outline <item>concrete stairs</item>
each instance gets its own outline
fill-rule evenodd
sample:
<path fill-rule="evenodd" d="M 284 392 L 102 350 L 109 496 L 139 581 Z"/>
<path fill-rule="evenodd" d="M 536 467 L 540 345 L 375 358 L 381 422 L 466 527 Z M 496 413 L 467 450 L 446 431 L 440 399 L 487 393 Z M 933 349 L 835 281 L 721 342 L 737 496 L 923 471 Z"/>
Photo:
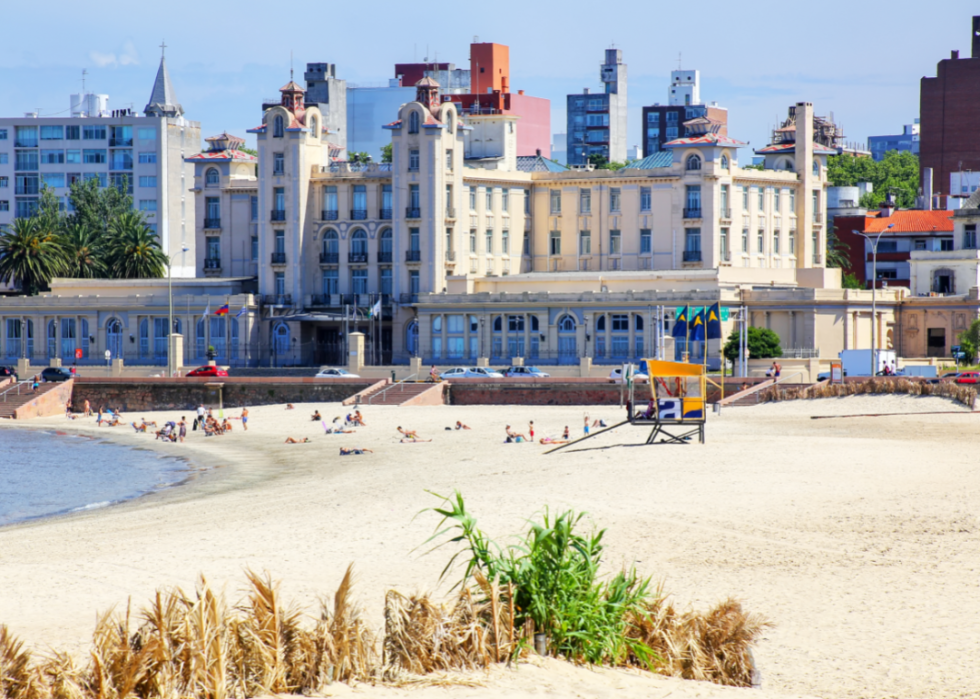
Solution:
<path fill-rule="evenodd" d="M 397 383 L 371 394 L 361 401 L 361 405 L 430 405 L 443 403 L 444 384 L 420 383 Z"/>
<path fill-rule="evenodd" d="M 36 394 L 31 391 L 31 382 L 27 381 L 16 384 L 0 389 L 0 419 L 16 419 L 16 409 L 26 406 L 32 402 L 38 400 L 46 394 L 60 387 L 59 383 L 41 383 Z"/>

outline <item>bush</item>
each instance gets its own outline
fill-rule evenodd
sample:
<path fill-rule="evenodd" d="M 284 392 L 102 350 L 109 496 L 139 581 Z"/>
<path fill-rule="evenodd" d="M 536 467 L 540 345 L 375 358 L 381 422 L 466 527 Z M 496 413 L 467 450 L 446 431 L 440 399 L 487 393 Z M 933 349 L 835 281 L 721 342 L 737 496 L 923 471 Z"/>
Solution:
<path fill-rule="evenodd" d="M 748 349 L 750 358 L 755 359 L 777 358 L 783 355 L 779 336 L 771 330 L 764 328 L 749 327 L 748 332 Z M 739 354 L 739 334 L 738 329 L 734 329 L 727 340 L 723 351 L 726 358 L 732 361 L 738 360 Z"/>

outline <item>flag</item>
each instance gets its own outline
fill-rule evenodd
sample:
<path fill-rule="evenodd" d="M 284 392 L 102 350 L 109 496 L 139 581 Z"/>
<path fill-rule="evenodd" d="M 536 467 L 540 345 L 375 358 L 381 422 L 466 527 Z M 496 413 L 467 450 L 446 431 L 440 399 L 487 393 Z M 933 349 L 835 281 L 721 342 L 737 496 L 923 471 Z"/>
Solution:
<path fill-rule="evenodd" d="M 208 303 L 202 317 L 202 320 L 208 316 L 209 316 L 210 312 L 210 304 L 208 300 Z"/>
<path fill-rule="evenodd" d="M 677 308 L 675 316 L 675 320 L 672 331 L 672 336 L 686 338 L 688 333 L 688 320 L 689 308 L 686 306 Z"/>
<path fill-rule="evenodd" d="M 689 340 L 692 341 L 704 341 L 705 337 L 705 323 L 704 308 L 697 308 L 691 314 L 690 327 L 691 325 Z"/>
<path fill-rule="evenodd" d="M 247 313 L 247 307 L 243 305 L 242 309 L 236 314 L 236 318 L 239 318 Z"/>
<path fill-rule="evenodd" d="M 721 314 L 720 303 L 716 303 L 708 308 L 706 322 L 706 336 L 708 340 L 715 339 L 722 339 Z"/>
<path fill-rule="evenodd" d="M 224 304 L 216 310 L 215 315 L 218 316 L 223 316 L 229 314 L 229 308 L 228 304 Z"/>
<path fill-rule="evenodd" d="M 380 297 L 376 302 L 371 308 L 369 314 L 369 318 L 377 318 L 381 313 L 381 302 Z"/>

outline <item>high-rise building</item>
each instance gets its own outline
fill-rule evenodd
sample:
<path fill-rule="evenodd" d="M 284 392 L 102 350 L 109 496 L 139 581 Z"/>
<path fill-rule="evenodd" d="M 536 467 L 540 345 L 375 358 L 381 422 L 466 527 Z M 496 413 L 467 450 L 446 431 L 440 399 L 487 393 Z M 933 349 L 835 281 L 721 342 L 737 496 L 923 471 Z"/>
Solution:
<path fill-rule="evenodd" d="M 621 162 L 627 160 L 627 66 L 622 60 L 622 51 L 618 49 L 606 49 L 604 62 L 600 67 L 600 76 L 604 89 L 603 93 L 592 93 L 588 87 L 581 94 L 567 95 L 567 160 L 569 165 L 585 165 L 591 155 L 601 156 L 612 162 Z"/>
<path fill-rule="evenodd" d="M 671 74 L 667 105 L 656 104 L 642 108 L 643 152 L 647 157 L 661 151 L 668 142 L 704 132 L 706 126 L 710 126 L 710 130 L 722 136 L 727 135 L 728 110 L 713 103 L 707 106 L 701 102 L 700 91 L 700 72 L 696 70 L 674 70 Z"/>
<path fill-rule="evenodd" d="M 124 187 L 150 226 L 159 236 L 163 251 L 174 260 L 173 276 L 195 277 L 195 228 L 194 197 L 188 194 L 194 175 L 193 165 L 185 162 L 185 158 L 200 152 L 200 124 L 186 119 L 174 90 L 165 61 L 162 57 L 143 116 L 126 109 L 108 110 L 108 96 L 91 94 L 72 95 L 69 116 L 40 117 L 34 112 L 19 118 L 0 118 L 0 227 L 11 224 L 15 218 L 31 216 L 36 210 L 41 189 L 48 186 L 67 208 L 69 187 L 76 181 L 94 179 L 102 186 Z"/>
<path fill-rule="evenodd" d="M 910 152 L 918 156 L 919 150 L 920 119 L 916 118 L 913 124 L 904 125 L 902 134 L 873 136 L 868 136 L 868 147 L 874 160 L 881 161 L 888 151 Z"/>
<path fill-rule="evenodd" d="M 945 195 L 953 193 L 948 190 L 953 171 L 980 171 L 980 144 L 976 137 L 980 127 L 980 16 L 973 16 L 972 54 L 970 58 L 961 58 L 958 50 L 952 51 L 950 58 L 942 60 L 937 64 L 936 77 L 922 77 L 920 84 L 920 174 L 927 168 L 933 168 L 936 194 Z"/>
<path fill-rule="evenodd" d="M 336 65 L 332 63 L 308 63 L 304 75 L 306 83 L 306 105 L 317 105 L 323 119 L 323 126 L 327 131 L 331 142 L 343 152 L 347 146 L 347 81 L 336 78 Z"/>

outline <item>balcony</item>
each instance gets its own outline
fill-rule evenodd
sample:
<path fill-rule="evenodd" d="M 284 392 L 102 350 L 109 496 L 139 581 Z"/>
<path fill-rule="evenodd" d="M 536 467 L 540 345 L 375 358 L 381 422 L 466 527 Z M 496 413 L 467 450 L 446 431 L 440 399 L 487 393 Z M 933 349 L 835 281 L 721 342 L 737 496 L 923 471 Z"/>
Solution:
<path fill-rule="evenodd" d="M 379 218 L 382 220 L 392 220 L 392 208 L 381 208 L 379 214 Z"/>
<path fill-rule="evenodd" d="M 813 223 L 817 225 L 823 225 L 823 217 L 821 212 L 817 212 L 815 211 L 813 215 Z"/>
<path fill-rule="evenodd" d="M 389 251 L 385 252 L 377 252 L 377 259 L 378 263 L 393 263 L 393 253 Z"/>
<path fill-rule="evenodd" d="M 292 306 L 291 294 L 273 294 L 271 295 L 264 295 L 262 298 L 264 304 L 278 306 Z"/>
<path fill-rule="evenodd" d="M 205 271 L 212 271 L 221 269 L 221 263 L 220 258 L 206 258 L 204 261 L 204 267 L 203 267 Z"/>
<path fill-rule="evenodd" d="M 686 219 L 702 219 L 702 210 L 700 207 L 694 208 L 689 208 L 685 207 L 683 211 L 683 217 Z"/>
<path fill-rule="evenodd" d="M 699 250 L 684 250 L 683 253 L 683 262 L 702 262 L 702 252 Z"/>
<path fill-rule="evenodd" d="M 204 229 L 221 229 L 221 221 L 220 217 L 218 218 L 204 218 Z"/>
<path fill-rule="evenodd" d="M 336 307 L 342 305 L 340 302 L 340 296 L 337 294 L 316 294 L 311 296 L 310 306 L 329 307 Z"/>
<path fill-rule="evenodd" d="M 731 252 L 728 250 L 723 250 L 721 253 L 721 258 L 723 262 L 730 262 L 731 260 Z"/>
<path fill-rule="evenodd" d="M 352 264 L 364 264 L 368 262 L 368 252 L 352 252 L 348 254 L 348 262 Z"/>
<path fill-rule="evenodd" d="M 405 215 L 407 219 L 417 219 L 421 218 L 421 212 L 420 208 L 407 207 Z"/>
<path fill-rule="evenodd" d="M 129 148 L 133 146 L 133 138 L 117 138 L 113 137 L 109 139 L 109 148 Z"/>
<path fill-rule="evenodd" d="M 418 302 L 418 293 L 401 293 L 400 296 L 400 304 L 404 305 L 416 303 Z"/>
<path fill-rule="evenodd" d="M 272 252 L 271 255 L 271 264 L 276 265 L 286 265 L 286 252 Z"/>
<path fill-rule="evenodd" d="M 421 250 L 410 250 L 406 252 L 406 262 L 421 262 Z"/>
<path fill-rule="evenodd" d="M 445 217 L 448 219 L 456 219 L 456 211 L 454 207 L 447 207 L 446 210 Z"/>
<path fill-rule="evenodd" d="M 455 262 L 456 258 L 455 251 L 451 250 L 447 250 L 445 253 L 445 260 L 448 262 Z"/>
<path fill-rule="evenodd" d="M 339 264 L 339 253 L 332 253 L 320 252 L 319 259 L 321 264 Z"/>
<path fill-rule="evenodd" d="M 338 220 L 339 211 L 335 210 L 323 210 L 321 213 L 321 221 L 334 221 Z"/>
<path fill-rule="evenodd" d="M 813 264 L 816 265 L 821 265 L 822 263 L 822 256 L 818 253 L 813 255 Z"/>
<path fill-rule="evenodd" d="M 720 218 L 724 220 L 731 220 L 732 216 L 731 208 L 722 208 L 720 212 Z"/>
<path fill-rule="evenodd" d="M 350 212 L 350 220 L 367 220 L 367 210 L 363 209 L 352 209 Z"/>
<path fill-rule="evenodd" d="M 286 210 L 272 210 L 270 220 L 273 222 L 282 222 L 286 221 Z"/>

